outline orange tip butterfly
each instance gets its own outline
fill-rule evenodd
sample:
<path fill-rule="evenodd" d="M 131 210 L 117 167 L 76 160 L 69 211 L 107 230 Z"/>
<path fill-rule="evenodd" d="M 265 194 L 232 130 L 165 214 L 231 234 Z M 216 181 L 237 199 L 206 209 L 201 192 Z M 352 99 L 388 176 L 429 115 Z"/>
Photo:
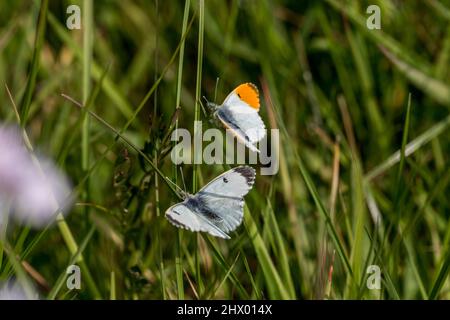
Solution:
<path fill-rule="evenodd" d="M 229 129 L 237 138 L 241 142 L 247 146 L 251 150 L 260 153 L 256 146 L 256 143 L 263 139 L 266 133 L 264 124 L 258 113 L 260 108 L 259 92 L 256 86 L 251 83 L 244 83 L 235 88 L 225 99 L 221 105 L 220 105 L 207 101 L 207 105 L 213 112 L 214 117 L 220 121 L 226 129 Z"/>

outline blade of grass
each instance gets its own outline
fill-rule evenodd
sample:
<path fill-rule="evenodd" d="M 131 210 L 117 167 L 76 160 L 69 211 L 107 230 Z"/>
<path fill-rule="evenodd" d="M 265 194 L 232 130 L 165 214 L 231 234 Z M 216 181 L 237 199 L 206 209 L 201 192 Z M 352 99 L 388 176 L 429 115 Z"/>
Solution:
<path fill-rule="evenodd" d="M 350 21 L 354 23 L 363 34 L 370 40 L 386 48 L 406 61 L 411 64 L 417 66 L 419 70 L 430 70 L 431 68 L 430 64 L 422 59 L 417 55 L 406 49 L 396 40 L 382 30 L 376 30 L 376 32 L 367 28 L 366 23 L 367 18 L 358 12 L 357 11 L 357 6 L 356 2 L 350 3 L 354 5 L 345 5 L 342 1 L 332 0 L 325 0 L 332 7 L 346 16 Z"/>
<path fill-rule="evenodd" d="M 246 205 L 244 208 L 244 223 L 249 237 L 252 243 L 259 262 L 263 272 L 271 299 L 281 299 L 286 300 L 293 299 L 286 288 L 271 258 L 267 247 L 257 228 L 256 224 Z"/>
<path fill-rule="evenodd" d="M 90 79 L 93 49 L 93 36 L 94 30 L 93 23 L 93 1 L 89 0 L 83 0 L 83 55 L 82 78 L 82 101 L 83 105 L 86 105 L 91 89 L 91 83 Z M 83 120 L 82 130 L 81 147 L 82 169 L 85 173 L 89 167 L 89 136 L 90 132 L 89 125 L 89 118 L 84 112 L 82 115 Z M 89 194 L 89 178 L 85 185 L 85 192 L 83 198 L 85 202 L 88 202 Z M 85 212 L 87 214 L 88 206 Z"/>
<path fill-rule="evenodd" d="M 27 247 L 22 254 L 22 259 L 26 259 L 26 258 L 33 249 L 38 242 L 42 239 L 47 232 L 51 224 L 49 224 L 41 231 L 40 231 Z M 104 157 L 100 157 L 92 166 L 90 169 L 74 188 L 71 195 L 68 196 L 68 198 L 76 198 L 76 191 L 74 190 L 79 190 L 83 185 L 87 178 L 92 172 L 98 163 L 100 163 L 103 158 Z M 84 112 L 89 109 L 90 106 L 93 102 L 98 94 L 100 90 L 101 84 L 101 80 L 96 86 L 93 91 L 92 91 L 87 103 L 83 109 Z M 104 74 L 101 79 L 106 75 L 107 69 L 105 69 Z"/>
<path fill-rule="evenodd" d="M 156 237 L 158 245 L 159 261 L 159 267 L 161 288 L 163 300 L 167 299 L 166 298 L 166 286 L 165 284 L 166 278 L 164 270 L 164 266 L 163 251 L 161 239 L 161 220 L 162 219 L 157 219 L 156 232 Z M 156 21 L 155 24 L 155 39 L 154 62 L 154 81 L 156 82 L 158 78 L 158 62 L 159 40 L 159 18 L 158 20 L 159 12 L 159 1 L 157 0 L 155 2 Z M 156 217 L 160 218 L 160 200 L 159 185 L 158 174 L 155 170 L 154 178 L 155 194 L 155 201 Z M 157 116 L 158 100 L 158 87 L 156 87 L 153 97 L 154 98 L 153 125 L 158 126 Z M 157 152 L 159 148 L 160 141 L 156 140 L 153 155 L 155 166 L 158 166 L 158 156 Z"/>
<path fill-rule="evenodd" d="M 115 275 L 114 271 L 111 271 L 110 282 L 110 300 L 116 300 L 116 284 Z"/>
<path fill-rule="evenodd" d="M 433 300 L 437 299 L 442 287 L 447 280 L 448 276 L 450 272 L 450 250 L 448 244 L 447 245 L 447 250 L 446 254 L 442 257 L 442 262 L 440 267 L 437 273 L 429 294 L 429 300 Z"/>
<path fill-rule="evenodd" d="M 170 67 L 174 62 L 177 56 L 182 44 L 189 32 L 192 25 L 194 21 L 195 12 L 189 23 L 185 34 L 183 34 L 182 38 L 176 49 L 171 57 L 169 61 L 161 72 L 157 80 L 148 91 L 137 107 L 132 115 L 124 126 L 120 131 L 120 133 L 124 133 L 127 129 L 133 122 L 139 113 L 144 107 L 147 102 L 153 94 L 156 89 L 166 74 Z"/>
<path fill-rule="evenodd" d="M 448 167 L 446 171 L 442 173 L 441 178 L 435 183 L 433 187 L 428 193 L 428 195 L 423 204 L 416 212 L 414 216 L 408 221 L 404 227 L 399 230 L 399 236 L 395 239 L 393 243 L 393 247 L 399 244 L 398 242 L 403 240 L 403 237 L 409 235 L 413 230 L 416 226 L 420 218 L 423 218 L 424 212 L 427 207 L 440 195 L 445 193 L 445 191 L 450 180 L 450 167 Z"/>
<path fill-rule="evenodd" d="M 5 251 L 18 279 L 18 280 L 26 295 L 28 299 L 35 299 L 36 297 L 30 281 L 28 278 L 27 274 L 23 267 L 21 263 L 18 259 L 16 254 L 7 241 L 0 241 L 0 247 Z"/>
<path fill-rule="evenodd" d="M 412 239 L 405 239 L 403 242 L 405 246 L 405 248 L 407 252 L 408 259 L 410 263 L 415 280 L 419 288 L 419 290 L 422 299 L 428 299 L 428 295 L 426 291 L 424 283 L 421 277 L 420 276 L 419 269 L 417 265 L 416 260 L 414 256 L 414 252 L 415 252 L 413 244 Z"/>
<path fill-rule="evenodd" d="M 440 14 L 448 20 L 450 21 L 450 9 L 444 5 L 438 0 L 427 0 L 426 3 L 432 7 L 435 11 L 436 13 Z"/>
<path fill-rule="evenodd" d="M 123 96 L 119 88 L 113 83 L 109 77 L 106 77 L 102 83 L 102 89 L 105 94 L 110 98 L 114 106 L 127 118 L 132 117 L 133 113 L 132 106 L 128 102 Z M 49 11 L 48 18 L 48 22 L 60 39 L 63 42 L 72 50 L 79 59 L 83 60 L 83 51 L 72 38 L 70 34 L 65 27 L 61 25 L 60 21 Z M 91 66 L 91 76 L 98 81 L 101 77 L 103 69 L 94 61 L 92 61 Z"/>
<path fill-rule="evenodd" d="M 212 300 L 216 295 L 217 293 L 228 278 L 236 264 L 239 258 L 240 254 L 240 252 L 239 252 L 231 266 L 229 268 L 219 285 L 215 288 L 214 289 L 210 297 Z"/>
<path fill-rule="evenodd" d="M 177 292 L 179 300 L 184 300 L 184 286 L 183 282 L 182 261 L 181 241 L 182 237 L 182 232 L 178 227 L 176 231 L 177 235 L 177 248 L 176 253 L 177 255 L 175 261 L 176 274 Z M 176 102 L 175 107 L 180 109 L 181 105 L 181 91 L 182 87 L 183 65 L 184 59 L 185 41 L 182 37 L 181 41 L 179 55 L 178 72 L 177 83 L 176 98 Z M 182 35 L 186 34 L 187 25 L 188 21 L 190 4 L 190 0 L 186 0 L 184 10 L 182 26 Z M 177 185 L 178 170 L 178 166 L 174 164 L 173 175 L 174 181 Z M 178 117 L 175 123 L 175 130 L 178 130 Z"/>
<path fill-rule="evenodd" d="M 360 161 L 356 154 L 352 153 L 354 158 L 351 167 L 351 193 L 352 201 L 351 199 L 354 228 L 353 233 L 354 231 L 351 254 L 352 268 L 355 281 L 351 281 L 353 277 L 349 276 L 348 278 L 350 286 L 352 289 L 352 295 L 357 297 L 357 292 L 359 291 L 357 279 L 360 279 L 365 270 L 363 270 L 364 260 L 363 262 L 366 240 L 364 236 L 364 227 L 366 224 L 367 216 L 366 208 L 364 203 L 363 184 L 363 175 Z"/>
<path fill-rule="evenodd" d="M 405 77 L 413 83 L 417 87 L 427 94 L 433 99 L 437 102 L 443 105 L 448 107 L 450 104 L 450 89 L 447 84 L 436 79 L 428 75 L 409 64 L 403 61 L 398 58 L 393 54 L 386 49 L 382 47 L 379 48 L 383 53 Z"/>
<path fill-rule="evenodd" d="M 6 239 L 7 230 L 9 221 L 9 209 L 7 204 L 2 204 L 0 207 L 0 215 L 2 215 L 2 221 L 0 225 L 0 244 L 4 242 Z M 0 246 L 0 271 L 5 268 L 3 266 L 3 261 L 4 251 L 3 246 Z"/>
<path fill-rule="evenodd" d="M 208 245 L 209 248 L 211 248 L 214 256 L 217 261 L 222 269 L 226 272 L 230 271 L 229 279 L 237 289 L 243 298 L 244 299 L 249 299 L 249 296 L 244 287 L 230 267 L 222 254 L 215 243 L 209 237 L 205 236 L 204 239 Z"/>
<path fill-rule="evenodd" d="M 59 212 L 56 217 L 56 222 L 63 238 L 69 251 L 73 254 L 77 251 L 78 247 L 75 239 L 58 205 L 55 200 L 55 212 Z M 100 298 L 100 294 L 96 285 L 92 278 L 91 274 L 81 255 L 78 262 L 84 271 L 86 281 L 89 289 L 93 293 L 94 298 L 98 299 Z M 26 146 L 30 152 L 31 155 L 34 162 L 37 166 L 42 171 L 39 161 L 34 154 L 34 150 L 27 133 L 25 129 L 22 130 L 22 135 Z M 21 123 L 21 119 L 19 113 L 12 96 L 7 86 L 6 85 L 6 89 L 11 100 L 12 105 L 17 118 L 18 123 Z"/>
<path fill-rule="evenodd" d="M 381 270 L 383 270 L 383 274 L 386 285 L 386 287 L 389 293 L 394 299 L 399 300 L 400 300 L 400 297 L 398 292 L 393 282 L 387 267 L 385 264 L 380 251 L 378 247 L 378 245 L 375 241 L 375 245 L 373 247 L 374 252 L 375 256 L 374 260 L 376 260 L 380 266 Z M 374 241 L 374 240 L 369 233 L 366 233 L 369 238 L 370 241 Z"/>
<path fill-rule="evenodd" d="M 88 174 L 83 177 L 83 181 L 87 178 L 90 173 L 91 175 L 115 144 L 117 139 L 121 138 L 129 144 L 133 149 L 139 153 L 141 152 L 140 149 L 135 146 L 122 135 L 128 128 L 145 105 L 148 100 L 152 95 L 154 91 L 161 81 L 165 75 L 171 65 L 174 61 L 180 48 L 181 44 L 180 43 L 173 54 L 168 63 L 163 70 L 160 75 L 158 79 L 148 91 L 145 96 L 139 104 L 132 116 L 123 127 L 119 131 L 115 129 L 98 116 L 91 114 L 92 116 L 97 117 L 97 120 L 103 123 L 107 127 L 111 130 L 116 133 L 116 137 L 115 141 L 108 146 L 103 152 L 100 156 L 98 160 L 92 165 L 88 172 Z M 193 23 L 195 17 L 195 13 L 188 25 L 186 32 L 182 37 L 182 41 L 185 39 Z M 181 199 L 180 195 L 177 194 L 170 183 L 165 179 L 167 179 L 160 171 L 160 175 L 163 179 L 169 186 L 174 193 Z M 70 97 L 66 95 L 62 94 L 65 98 L 69 100 L 81 108 L 81 104 Z M 144 159 L 152 164 L 151 160 L 145 155 Z M 107 81 L 106 76 L 103 80 Z"/>
<path fill-rule="evenodd" d="M 351 266 L 342 243 L 339 238 L 335 228 L 325 207 L 310 176 L 299 155 L 295 146 L 294 146 L 283 120 L 276 107 L 278 105 L 275 100 L 274 104 L 272 101 L 269 105 L 273 106 L 274 113 L 278 124 L 284 137 L 286 145 L 290 147 L 286 149 L 291 151 L 296 161 L 296 165 L 299 170 L 309 192 L 314 201 L 316 207 L 327 225 L 327 229 L 338 253 L 338 255 L 343 263 L 346 270 L 351 276 L 353 274 Z M 266 66 L 265 73 L 268 77 L 268 82 L 271 87 L 275 87 L 272 84 L 276 82 L 270 80 L 272 79 L 270 68 L 269 70 Z"/>
<path fill-rule="evenodd" d="M 353 275 L 347 275 L 347 285 L 343 296 L 356 296 L 359 290 L 357 281 L 361 278 L 364 271 L 362 268 L 364 256 L 364 249 L 366 246 L 364 235 L 364 227 L 366 223 L 366 208 L 364 204 L 363 187 L 363 176 L 360 159 L 354 127 L 353 120 L 348 108 L 346 100 L 344 95 L 338 95 L 337 100 L 343 122 L 345 134 L 349 142 L 351 159 L 350 168 L 351 207 L 353 227 L 351 231 L 353 235 L 352 239 L 350 243 L 351 249 L 350 257 L 352 265 Z"/>
<path fill-rule="evenodd" d="M 436 137 L 443 133 L 450 125 L 450 114 L 447 117 L 437 123 L 406 145 L 404 154 L 406 158 Z M 378 176 L 386 171 L 400 161 L 401 157 L 401 152 L 402 151 L 398 150 L 389 157 L 383 162 L 368 172 L 365 176 L 365 181 L 369 182 Z"/>
<path fill-rule="evenodd" d="M 28 113 L 36 83 L 37 74 L 39 69 L 40 59 L 41 52 L 45 37 L 46 22 L 48 9 L 48 0 L 42 0 L 39 12 L 39 15 L 34 47 L 29 76 L 23 98 L 20 106 L 20 110 L 21 126 L 24 127 L 28 119 Z"/>
<path fill-rule="evenodd" d="M 370 244 L 365 261 L 364 266 L 362 270 L 367 270 L 367 267 L 372 264 L 373 259 L 372 256 L 374 253 L 374 245 L 377 239 L 377 234 L 376 229 L 373 233 L 372 238 L 369 240 Z M 359 284 L 359 290 L 357 296 L 356 294 L 356 299 L 358 300 L 362 299 L 364 292 L 368 289 L 365 283 L 366 282 L 369 275 L 368 273 L 364 272 L 363 272 L 361 276 L 361 280 Z M 369 233 L 368 228 L 364 228 L 364 229 L 368 235 Z"/>
<path fill-rule="evenodd" d="M 195 98 L 194 121 L 194 137 L 198 136 L 198 130 L 197 123 L 200 118 L 200 109 L 201 89 L 202 73 L 203 53 L 204 31 L 204 18 L 205 4 L 204 0 L 199 0 L 199 21 L 198 42 L 197 65 L 196 85 Z M 193 169 L 193 178 L 192 191 L 194 194 L 197 190 L 197 170 L 196 161 L 194 160 Z M 197 155 L 194 153 L 194 159 L 196 159 Z"/>
<path fill-rule="evenodd" d="M 309 246 L 308 240 L 304 226 L 304 224 L 298 216 L 296 203 L 295 203 L 293 191 L 294 191 L 293 184 L 291 181 L 291 177 L 289 173 L 289 165 L 287 160 L 286 151 L 283 143 L 278 142 L 275 148 L 276 152 L 276 157 L 279 159 L 281 180 L 283 190 L 283 194 L 288 210 L 288 215 L 291 226 L 291 233 L 294 240 L 295 251 L 300 274 L 302 278 L 310 278 L 311 271 L 304 256 L 304 252 Z M 262 81 L 263 85 L 262 87 L 266 103 L 269 116 L 270 125 L 272 129 L 278 129 L 278 124 L 269 92 L 265 81 Z M 303 292 L 306 288 L 302 283 L 301 287 Z M 291 294 L 296 292 L 291 291 Z"/>
<path fill-rule="evenodd" d="M 395 185 L 394 207 L 394 211 L 398 211 L 400 213 L 398 210 L 400 190 L 402 189 L 402 177 L 404 166 L 406 156 L 405 151 L 407 143 L 410 124 L 411 106 L 411 94 L 409 94 L 408 99 L 406 114 L 404 126 L 403 130 L 402 141 L 400 152 L 400 159 L 396 182 Z"/>
<path fill-rule="evenodd" d="M 204 24 L 205 4 L 204 0 L 198 0 L 199 8 L 199 16 L 198 39 L 197 67 L 196 84 L 195 104 L 194 115 L 194 139 L 196 139 L 199 134 L 199 124 L 200 110 L 201 88 L 202 74 L 203 52 L 204 30 Z M 203 293 L 203 285 L 201 275 L 199 254 L 198 251 L 198 234 L 197 236 L 194 250 L 195 250 L 196 273 L 195 275 L 199 293 L 201 297 Z M 196 160 L 198 155 L 195 152 L 196 148 L 193 148 L 193 157 L 194 161 L 193 166 L 192 191 L 194 194 L 197 190 L 197 162 Z"/>
<path fill-rule="evenodd" d="M 245 269 L 249 278 L 253 289 L 256 296 L 256 299 L 261 300 L 263 297 L 261 291 L 257 285 L 254 279 L 254 277 L 251 270 L 246 257 L 244 256 L 246 255 L 242 255 L 243 260 Z"/>
<path fill-rule="evenodd" d="M 130 147 L 142 156 L 145 161 L 149 164 L 166 183 L 176 196 L 181 200 L 182 198 L 181 196 L 168 179 L 159 169 L 155 163 L 139 148 L 136 146 L 127 138 L 111 125 L 95 113 L 90 110 L 86 110 L 88 113 L 103 125 L 118 136 L 120 138 Z M 62 93 L 62 96 L 72 102 L 80 108 L 83 108 L 81 103 L 78 102 L 72 98 Z"/>
<path fill-rule="evenodd" d="M 391 138 L 380 113 L 380 108 L 374 95 L 373 74 L 370 64 L 369 65 L 370 60 L 368 57 L 365 43 L 358 34 L 354 34 L 350 28 L 346 28 L 346 34 L 350 45 L 358 76 L 359 77 L 363 93 L 363 99 L 362 104 L 365 108 L 370 124 L 371 130 L 374 134 L 375 138 L 375 142 L 383 153 L 386 149 Z"/>
<path fill-rule="evenodd" d="M 157 87 L 164 77 L 177 56 L 181 46 L 181 42 L 180 42 L 171 57 L 169 61 L 161 72 L 157 80 L 147 92 L 145 96 L 134 110 L 130 105 L 123 97 L 120 93 L 120 91 L 112 82 L 109 77 L 105 77 L 101 88 L 115 104 L 119 110 L 128 118 L 126 125 L 122 128 L 121 132 L 124 132 L 131 124 L 153 94 Z M 48 21 L 62 41 L 68 45 L 75 53 L 78 57 L 82 58 L 82 52 L 75 42 L 71 39 L 70 35 L 65 28 L 61 26 L 59 20 L 49 12 L 48 17 Z M 101 78 L 102 70 L 94 60 L 92 63 L 92 75 L 97 81 Z M 182 36 L 182 41 L 186 38 L 194 21 L 195 15 L 194 15 L 188 24 L 187 30 Z"/>
<path fill-rule="evenodd" d="M 270 225 L 270 228 L 273 232 L 278 249 L 278 255 L 280 259 L 280 263 L 282 271 L 284 283 L 285 283 L 291 297 L 294 299 L 296 298 L 296 292 L 295 294 L 294 284 L 290 270 L 289 260 L 285 244 L 286 240 L 283 237 L 270 201 L 267 198 L 267 208 Z"/>
<path fill-rule="evenodd" d="M 70 259 L 69 264 L 68 262 L 67 267 L 77 262 L 82 254 L 94 233 L 96 229 L 94 223 L 81 243 L 79 247 L 75 253 Z M 58 293 L 62 287 L 67 276 L 66 269 L 68 268 L 65 268 L 61 273 L 51 291 L 48 296 L 48 299 L 53 300 L 55 299 Z"/>

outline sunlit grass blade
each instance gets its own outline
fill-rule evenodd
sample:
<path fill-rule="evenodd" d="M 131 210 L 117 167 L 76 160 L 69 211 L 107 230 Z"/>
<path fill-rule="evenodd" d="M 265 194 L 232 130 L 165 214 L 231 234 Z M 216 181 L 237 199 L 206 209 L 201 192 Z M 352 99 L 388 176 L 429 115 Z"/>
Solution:
<path fill-rule="evenodd" d="M 334 244 L 339 257 L 344 265 L 347 272 L 352 276 L 353 272 L 343 244 L 339 238 L 337 232 L 323 203 L 318 193 L 314 183 L 309 174 L 301 158 L 298 153 L 296 148 L 292 141 L 280 114 L 278 110 L 275 106 L 277 105 L 276 101 L 269 105 L 273 105 L 273 109 L 280 129 L 284 137 L 284 141 L 291 151 L 295 160 L 295 165 L 299 170 L 301 175 L 317 209 L 327 225 L 327 229 Z M 271 77 L 268 77 L 269 85 L 272 84 Z M 269 75 L 271 74 L 268 70 L 265 74 Z"/>
<path fill-rule="evenodd" d="M 73 254 L 67 266 L 73 265 L 79 258 L 85 249 L 87 245 L 91 239 L 96 229 L 94 224 L 93 224 L 85 237 L 81 243 L 78 249 L 74 255 Z M 48 295 L 48 299 L 52 300 L 55 299 L 58 293 L 61 289 L 67 276 L 66 269 L 64 269 L 61 273 L 51 291 Z"/>
<path fill-rule="evenodd" d="M 212 250 L 212 252 L 217 261 L 222 269 L 223 270 L 228 273 L 229 271 L 229 275 L 228 277 L 233 284 L 236 287 L 243 299 L 249 299 L 249 296 L 247 292 L 242 284 L 232 270 L 232 268 L 230 267 L 222 254 L 215 243 L 208 237 L 204 237 L 205 240 L 208 245 Z"/>
<path fill-rule="evenodd" d="M 444 83 L 424 73 L 403 61 L 398 58 L 387 50 L 381 47 L 382 51 L 385 55 L 397 68 L 403 74 L 416 86 L 427 94 L 433 99 L 439 103 L 443 105 L 448 107 L 450 104 L 450 88 Z"/>
<path fill-rule="evenodd" d="M 285 286 L 269 254 L 268 248 L 266 246 L 257 228 L 256 224 L 247 207 L 245 205 L 244 210 L 245 213 L 244 218 L 244 223 L 249 237 L 253 245 L 256 254 L 260 263 L 263 272 L 266 279 L 266 282 L 271 299 L 291 299 L 295 298 L 291 296 Z"/>
<path fill-rule="evenodd" d="M 90 94 L 91 86 L 91 67 L 93 51 L 93 35 L 94 31 L 93 12 L 93 2 L 89 0 L 84 0 L 83 3 L 83 58 L 82 81 L 82 101 L 83 105 L 86 105 Z M 82 114 L 83 119 L 81 145 L 81 150 L 82 168 L 84 171 L 88 170 L 89 164 L 89 151 L 90 119 L 86 114 Z M 89 178 L 86 182 L 85 187 L 84 200 L 87 201 L 89 194 Z"/>
<path fill-rule="evenodd" d="M 196 124 L 200 117 L 200 105 L 201 93 L 202 75 L 203 53 L 204 31 L 204 22 L 205 8 L 205 4 L 204 0 L 199 0 L 199 16 L 198 41 L 197 64 L 196 85 L 195 98 L 194 121 L 194 138 L 198 133 L 198 128 Z M 193 171 L 192 188 L 192 192 L 197 192 L 197 167 L 194 160 Z M 194 154 L 193 156 L 195 160 L 198 155 Z"/>
<path fill-rule="evenodd" d="M 440 135 L 446 131 L 450 125 L 450 115 L 449 115 L 418 136 L 406 145 L 404 153 L 406 158 L 415 152 L 434 138 Z M 400 161 L 401 157 L 401 150 L 398 150 L 389 157 L 384 161 L 368 172 L 365 176 L 365 180 L 369 181 L 380 175 L 386 171 Z"/>
<path fill-rule="evenodd" d="M 177 255 L 175 261 L 176 275 L 177 289 L 178 299 L 182 300 L 185 297 L 184 292 L 181 249 L 182 234 L 181 230 L 177 230 L 177 240 L 176 244 L 177 248 L 176 253 Z M 176 108 L 180 108 L 181 100 L 182 81 L 183 71 L 184 56 L 185 46 L 185 41 L 183 36 L 180 41 L 179 61 L 178 66 L 177 86 L 176 97 Z M 184 10 L 182 26 L 182 35 L 186 34 L 187 25 L 188 21 L 190 4 L 190 0 L 186 0 Z M 178 166 L 174 164 L 173 174 L 174 182 L 177 183 L 178 171 Z M 178 116 L 175 122 L 175 130 L 178 130 Z"/>
<path fill-rule="evenodd" d="M 211 295 L 211 298 L 213 298 L 215 297 L 217 293 L 221 288 L 228 278 L 231 273 L 231 272 L 236 264 L 239 258 L 239 254 L 240 254 L 239 252 L 234 261 L 231 265 L 223 278 L 217 287 L 215 288 L 214 289 Z"/>
<path fill-rule="evenodd" d="M 296 298 L 295 290 L 290 268 L 289 260 L 286 247 L 286 241 L 282 234 L 269 199 L 267 201 L 267 208 L 270 225 L 270 229 L 271 229 L 274 235 L 275 241 L 277 245 L 277 254 L 280 258 L 280 263 L 282 271 L 284 283 L 285 283 L 291 297 Z"/>
<path fill-rule="evenodd" d="M 204 28 L 205 4 L 204 0 L 198 0 L 199 12 L 198 16 L 199 20 L 198 29 L 198 41 L 197 62 L 196 85 L 195 98 L 194 121 L 194 127 L 193 131 L 194 139 L 199 135 L 200 131 L 199 124 L 200 110 L 200 106 L 202 74 L 203 54 Z M 196 272 L 195 275 L 197 284 L 201 295 L 203 291 L 203 285 L 201 275 L 200 266 L 200 262 L 198 254 L 198 238 L 196 238 L 195 251 Z M 192 152 L 193 152 L 193 156 L 194 162 L 192 170 L 192 191 L 194 194 L 197 190 L 198 184 L 197 170 L 198 170 L 196 159 L 201 155 L 195 154 L 195 147 Z"/>

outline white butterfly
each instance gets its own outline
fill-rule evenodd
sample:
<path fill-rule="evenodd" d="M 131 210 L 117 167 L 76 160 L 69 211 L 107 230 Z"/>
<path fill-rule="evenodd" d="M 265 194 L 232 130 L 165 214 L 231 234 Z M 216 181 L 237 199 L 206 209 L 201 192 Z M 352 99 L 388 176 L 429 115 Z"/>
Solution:
<path fill-rule="evenodd" d="M 227 129 L 230 129 L 233 134 L 252 151 L 259 152 L 255 145 L 258 142 L 264 138 L 266 132 L 264 124 L 258 113 L 260 108 L 259 93 L 257 87 L 251 83 L 244 83 L 235 88 L 225 99 L 221 106 L 210 102 L 207 102 L 208 107 L 212 109 L 214 113 L 214 117 L 218 119 Z"/>
<path fill-rule="evenodd" d="M 247 166 L 239 166 L 228 171 L 220 175 L 210 182 L 194 195 L 187 194 L 184 201 L 172 206 L 166 211 L 165 216 L 174 226 L 197 232 L 206 232 L 214 236 L 229 239 L 228 233 L 234 230 L 241 224 L 243 217 L 244 196 L 249 192 L 253 185 L 255 180 L 255 170 Z"/>

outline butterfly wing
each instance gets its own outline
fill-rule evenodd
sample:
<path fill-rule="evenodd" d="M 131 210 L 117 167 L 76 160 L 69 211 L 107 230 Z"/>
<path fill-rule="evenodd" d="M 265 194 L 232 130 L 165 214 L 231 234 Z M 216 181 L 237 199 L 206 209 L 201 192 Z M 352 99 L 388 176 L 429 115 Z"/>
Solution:
<path fill-rule="evenodd" d="M 253 185 L 255 180 L 255 170 L 247 166 L 241 166 L 230 170 L 217 177 L 201 189 L 195 196 L 204 208 L 209 212 L 213 212 L 216 217 L 214 224 L 226 233 L 233 231 L 241 224 L 243 217 L 244 196 L 249 192 Z"/>
<path fill-rule="evenodd" d="M 244 201 L 243 196 L 247 194 L 254 184 L 255 176 L 255 170 L 247 166 L 241 166 L 230 170 L 217 177 L 206 185 L 194 196 L 190 196 L 183 202 L 170 207 L 166 212 L 166 217 L 174 226 L 193 231 L 199 231 L 206 232 L 214 236 L 229 239 L 228 233 L 236 229 L 242 223 Z"/>
<path fill-rule="evenodd" d="M 259 151 L 255 146 L 255 144 L 264 138 L 266 130 L 263 122 L 258 113 L 240 113 L 234 106 L 224 105 L 218 109 L 216 113 L 217 118 L 221 121 L 226 128 L 230 129 L 233 134 L 252 151 L 259 152 Z"/>
<path fill-rule="evenodd" d="M 258 113 L 260 106 L 259 93 L 257 88 L 254 84 L 250 83 L 244 83 L 235 88 L 225 99 L 222 105 L 232 105 L 239 109 L 243 113 Z"/>
<path fill-rule="evenodd" d="M 250 83 L 246 83 L 240 85 L 231 92 L 224 101 L 221 107 L 217 110 L 216 115 L 219 120 L 242 142 L 249 148 L 254 151 L 259 152 L 257 148 L 253 145 L 265 137 L 265 127 L 263 122 L 258 113 L 260 107 L 259 94 L 256 86 Z"/>
<path fill-rule="evenodd" d="M 229 239 L 229 236 L 218 227 L 211 221 L 206 217 L 201 214 L 197 213 L 194 208 L 190 205 L 188 201 L 184 201 L 175 205 L 171 207 L 167 210 L 165 215 L 169 222 L 178 228 L 182 228 L 190 231 L 197 232 L 206 232 L 214 236 Z"/>

